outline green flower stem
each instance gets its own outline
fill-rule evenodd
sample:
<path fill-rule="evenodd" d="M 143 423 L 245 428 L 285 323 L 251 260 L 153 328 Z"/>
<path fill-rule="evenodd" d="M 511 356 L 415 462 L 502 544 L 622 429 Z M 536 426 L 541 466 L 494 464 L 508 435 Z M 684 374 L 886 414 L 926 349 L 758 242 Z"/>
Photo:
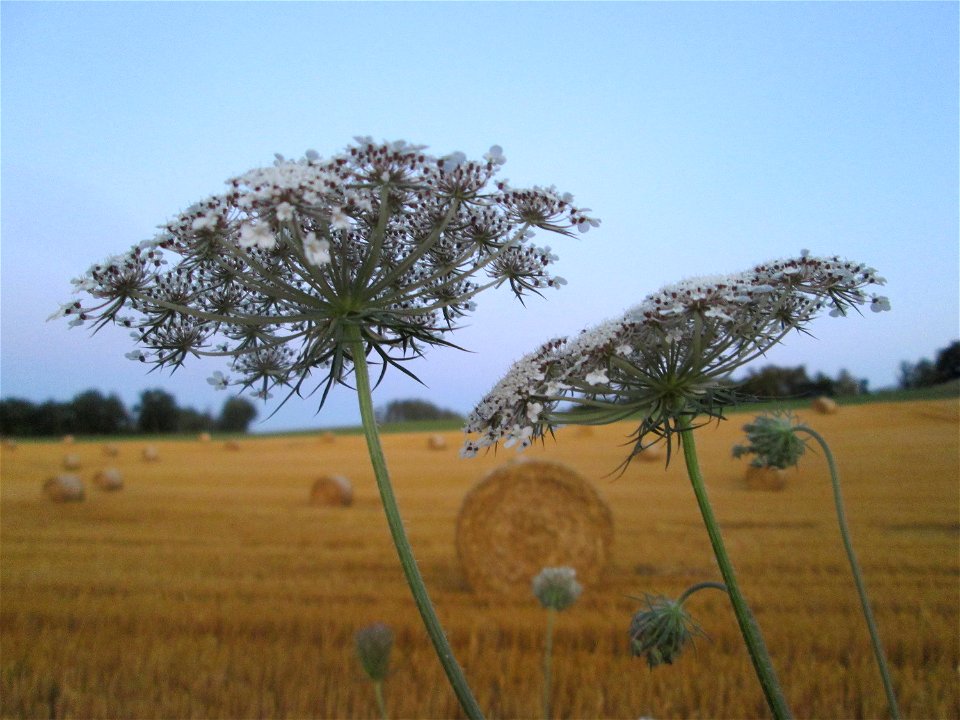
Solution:
<path fill-rule="evenodd" d="M 383 682 L 379 680 L 373 681 L 373 685 L 377 704 L 382 720 L 388 720 L 388 716 L 383 693 Z"/>
<path fill-rule="evenodd" d="M 727 592 L 727 587 L 721 583 L 706 581 L 694 585 L 685 590 L 678 599 L 677 603 L 681 605 L 694 593 L 700 590 L 707 589 L 716 589 L 726 593 Z"/>
<path fill-rule="evenodd" d="M 874 652 L 882 678 L 891 717 L 897 720 L 901 717 L 885 657 L 859 565 L 853 547 L 845 517 L 844 505 L 841 494 L 839 475 L 834 458 L 826 442 L 819 433 L 804 425 L 796 426 L 796 431 L 803 431 L 812 437 L 820 446 L 824 452 L 829 468 L 835 504 L 841 535 L 859 596 L 863 614 L 868 627 Z"/>
<path fill-rule="evenodd" d="M 543 666 L 544 678 L 543 701 L 543 714 L 544 720 L 549 720 L 551 713 L 552 673 L 552 664 L 553 632 L 557 611 L 552 607 L 547 609 L 547 624 L 544 659 Z"/>
<path fill-rule="evenodd" d="M 425 626 L 450 683 L 467 717 L 473 720 L 483 719 L 483 715 L 455 658 L 435 612 L 409 543 L 389 477 L 374 414 L 368 368 L 365 357 L 365 350 L 359 328 L 353 324 L 344 328 L 351 350 L 363 428 L 372 464 L 389 527 L 404 573 Z"/>
<path fill-rule="evenodd" d="M 685 421 L 680 432 L 682 446 L 688 472 L 725 586 L 766 700 L 775 718 L 782 720 L 792 716 L 782 691 L 760 631 L 740 589 L 733 567 L 724 545 L 719 527 L 708 498 L 698 459 L 693 433 L 689 422 Z"/>

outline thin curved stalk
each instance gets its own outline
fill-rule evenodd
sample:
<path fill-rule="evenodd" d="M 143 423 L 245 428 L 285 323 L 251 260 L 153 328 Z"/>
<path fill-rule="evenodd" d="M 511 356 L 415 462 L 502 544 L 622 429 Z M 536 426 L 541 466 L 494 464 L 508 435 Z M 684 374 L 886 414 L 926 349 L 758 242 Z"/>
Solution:
<path fill-rule="evenodd" d="M 408 584 L 427 631 L 450 683 L 467 717 L 473 720 L 482 720 L 483 715 L 466 681 L 461 668 L 457 662 L 434 609 L 405 531 L 388 472 L 376 425 L 364 345 L 358 327 L 352 324 L 344 329 L 351 350 L 363 428 L 372 464 L 390 531 Z"/>
<path fill-rule="evenodd" d="M 722 538 L 719 526 L 709 501 L 699 464 L 693 433 L 688 420 L 684 420 L 680 432 L 682 446 L 688 472 L 722 577 L 742 634 L 765 697 L 773 715 L 778 720 L 790 718 L 792 714 L 786 702 L 761 633 L 741 591 Z"/>
<path fill-rule="evenodd" d="M 890 716 L 895 720 L 899 720 L 901 716 L 882 645 L 866 590 L 861 570 L 854 551 L 845 517 L 845 512 L 840 488 L 839 475 L 833 455 L 823 437 L 811 428 L 801 424 L 795 430 L 805 432 L 816 441 L 824 452 L 829 467 L 834 499 L 841 535 L 858 593 L 862 610 L 869 632 L 875 657 L 878 665 L 887 698 Z"/>
<path fill-rule="evenodd" d="M 724 584 L 711 581 L 704 581 L 696 584 L 690 587 L 678 598 L 677 603 L 681 605 L 694 593 L 704 589 L 715 589 L 726 593 L 728 592 L 727 588 Z"/>

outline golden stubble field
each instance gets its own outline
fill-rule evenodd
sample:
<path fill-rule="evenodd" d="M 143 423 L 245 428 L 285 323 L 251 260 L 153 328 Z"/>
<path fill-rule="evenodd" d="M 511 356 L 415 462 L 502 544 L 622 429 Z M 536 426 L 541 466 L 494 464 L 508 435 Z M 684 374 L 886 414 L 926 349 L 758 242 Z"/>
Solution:
<path fill-rule="evenodd" d="M 361 436 L 342 436 L 325 443 L 319 435 L 240 440 L 240 450 L 226 450 L 223 441 L 159 441 L 159 462 L 141 461 L 142 440 L 121 441 L 117 458 L 104 458 L 101 442 L 27 443 L 1 450 L 0 716 L 13 717 L 133 718 L 376 717 L 375 698 L 354 657 L 355 630 L 377 619 L 393 625 L 397 639 L 385 697 L 391 717 L 458 717 L 458 709 L 413 607 L 387 531 Z M 649 592 L 676 595 L 695 581 L 719 578 L 683 466 L 636 462 L 617 480 L 607 476 L 621 461 L 628 424 L 583 431 L 573 427 L 525 455 L 564 461 L 587 477 L 612 508 L 615 526 L 613 556 L 600 581 L 557 619 L 553 709 L 558 717 L 595 718 L 765 717 L 766 709 L 726 600 L 717 592 L 699 593 L 688 605 L 708 635 L 674 665 L 651 669 L 628 653 L 627 628 L 638 603 L 627 596 Z M 958 406 L 954 400 L 844 407 L 832 417 L 801 413 L 830 443 L 839 461 L 849 520 L 905 716 L 916 718 L 960 718 L 960 600 Z M 799 718 L 883 718 L 886 704 L 835 521 L 826 463 L 810 452 L 783 492 L 746 491 L 741 482 L 746 462 L 729 456 L 749 415 L 697 431 L 708 487 L 742 583 L 763 631 L 789 700 Z M 516 457 L 512 449 L 470 460 L 458 459 L 459 435 L 448 433 L 448 450 L 430 450 L 423 434 L 385 435 L 385 447 L 410 538 L 451 643 L 488 718 L 539 716 L 544 612 L 532 596 L 507 600 L 476 595 L 467 589 L 454 547 L 456 516 L 464 495 L 489 470 Z M 84 503 L 54 504 L 40 490 L 68 451 L 80 455 L 88 488 Z M 353 480 L 356 498 L 349 508 L 315 507 L 306 501 L 315 476 L 336 472 Z M 121 468 L 126 488 L 116 493 L 99 492 L 88 480 L 106 464 Z"/>

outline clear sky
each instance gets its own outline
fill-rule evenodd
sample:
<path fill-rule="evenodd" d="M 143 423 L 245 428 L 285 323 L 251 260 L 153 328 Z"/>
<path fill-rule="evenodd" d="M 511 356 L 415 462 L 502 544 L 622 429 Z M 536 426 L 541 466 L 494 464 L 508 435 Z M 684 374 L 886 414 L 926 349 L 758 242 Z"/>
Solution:
<path fill-rule="evenodd" d="M 0 395 L 62 402 L 88 387 L 119 394 L 130 407 L 145 388 L 163 388 L 185 405 L 217 412 L 226 397 L 205 382 L 222 365 L 204 359 L 171 374 L 150 374 L 123 355 L 133 347 L 126 330 L 108 328 L 96 336 L 45 318 L 71 297 L 70 280 L 92 264 L 154 235 L 154 228 L 194 202 L 219 191 L 229 177 L 272 162 L 274 152 L 297 158 L 310 147 L 325 156 L 339 151 L 356 135 L 426 144 L 437 156 L 458 150 L 478 158 L 493 144 L 503 145 L 511 185 L 554 184 L 602 219 L 602 226 L 578 239 L 550 238 L 568 286 L 522 307 L 506 292 L 485 293 L 468 325 L 450 338 L 472 352 L 435 351 L 413 368 L 429 387 L 392 376 L 375 393 L 376 404 L 413 396 L 467 412 L 510 364 L 542 341 L 615 316 L 661 286 L 694 275 L 737 272 L 759 262 L 808 250 L 869 263 L 887 278 L 893 312 L 818 321 L 811 328 L 817 339 L 796 335 L 769 355 L 767 362 L 835 374 L 844 367 L 876 388 L 895 384 L 900 361 L 931 357 L 958 336 L 958 3 L 578 3 L 10 2 L 0 2 L 2 41 Z M 339 388 L 318 416 L 314 399 L 293 400 L 255 429 L 266 431 L 356 423 L 354 393 Z"/>

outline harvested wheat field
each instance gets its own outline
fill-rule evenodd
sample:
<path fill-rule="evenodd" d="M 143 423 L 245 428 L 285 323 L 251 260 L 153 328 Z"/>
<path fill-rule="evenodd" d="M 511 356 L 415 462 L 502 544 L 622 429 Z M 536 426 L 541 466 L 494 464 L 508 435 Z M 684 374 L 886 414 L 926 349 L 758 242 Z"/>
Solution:
<path fill-rule="evenodd" d="M 141 441 L 121 441 L 109 463 L 124 475 L 123 492 L 91 494 L 83 503 L 55 503 L 43 494 L 43 481 L 60 470 L 62 444 L 20 442 L 15 452 L 2 448 L 2 572 L 0 716 L 94 718 L 370 718 L 378 715 L 373 693 L 354 657 L 354 633 L 374 620 L 391 624 L 397 637 L 384 695 L 391 718 L 446 718 L 460 714 L 416 614 L 391 544 L 361 437 L 345 435 L 328 444 L 306 436 L 248 438 L 238 454 L 191 439 L 154 443 L 163 462 L 143 463 Z M 627 630 L 639 596 L 647 592 L 676 596 L 694 582 L 719 578 L 680 457 L 665 471 L 662 463 L 634 462 L 620 478 L 608 476 L 624 457 L 629 424 L 581 432 L 571 427 L 525 455 L 567 464 L 588 479 L 612 513 L 614 533 L 608 565 L 575 605 L 558 615 L 554 644 L 554 714 L 568 718 L 766 718 L 766 708 L 725 598 L 715 591 L 698 594 L 687 605 L 708 635 L 674 664 L 651 669 L 628 653 Z M 957 401 L 848 406 L 829 416 L 805 409 L 798 414 L 826 437 L 838 458 L 850 524 L 905 717 L 960 718 L 958 509 L 960 505 Z M 747 414 L 697 431 L 706 482 L 747 598 L 754 609 L 793 711 L 801 718 L 885 718 L 885 701 L 835 521 L 826 463 L 811 451 L 780 491 L 748 490 L 743 481 L 746 462 L 730 457 Z M 545 615 L 534 596 L 506 597 L 471 592 L 457 558 L 455 528 L 462 501 L 477 481 L 515 456 L 513 449 L 461 461 L 458 433 L 450 432 L 446 450 L 431 450 L 424 434 L 390 434 L 383 439 L 409 534 L 441 619 L 482 708 L 490 718 L 538 718 Z M 348 508 L 310 504 L 309 485 L 324 473 L 350 477 L 355 497 Z M 78 438 L 70 450 L 81 458 L 81 478 L 88 482 L 106 461 L 101 444 Z"/>

